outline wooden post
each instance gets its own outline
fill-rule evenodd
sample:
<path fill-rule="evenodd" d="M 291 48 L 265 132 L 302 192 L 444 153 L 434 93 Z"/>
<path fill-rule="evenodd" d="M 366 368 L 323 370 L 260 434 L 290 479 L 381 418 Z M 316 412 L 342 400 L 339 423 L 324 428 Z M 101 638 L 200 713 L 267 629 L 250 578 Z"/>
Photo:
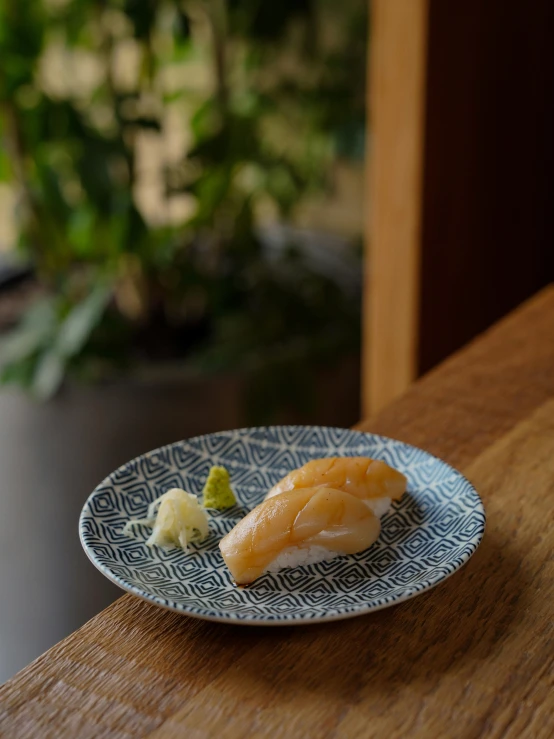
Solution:
<path fill-rule="evenodd" d="M 517 0 L 372 0 L 372 12 L 368 101 L 368 199 L 372 210 L 367 215 L 362 394 L 362 417 L 368 417 L 402 393 L 419 374 L 426 372 L 554 278 L 554 210 L 552 206 L 552 176 L 554 169 L 554 8 L 553 0 L 538 0 L 524 6 Z"/>
<path fill-rule="evenodd" d="M 372 0 L 369 73 L 368 158 L 368 182 L 371 211 L 366 214 L 366 259 L 364 297 L 363 376 L 362 417 L 368 417 L 402 393 L 416 376 L 419 316 L 420 250 L 426 59 L 429 0 Z"/>

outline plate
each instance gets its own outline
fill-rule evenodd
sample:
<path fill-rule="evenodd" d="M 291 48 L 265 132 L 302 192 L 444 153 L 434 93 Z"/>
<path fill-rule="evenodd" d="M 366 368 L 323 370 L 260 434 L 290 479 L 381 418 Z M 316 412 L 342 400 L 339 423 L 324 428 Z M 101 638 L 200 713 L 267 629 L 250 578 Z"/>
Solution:
<path fill-rule="evenodd" d="M 439 584 L 463 565 L 475 551 L 483 536 L 486 516 L 480 498 L 468 480 L 448 464 L 422 450 L 396 440 L 339 428 L 307 426 L 275 426 L 242 429 L 200 436 L 165 446 L 128 462 L 105 479 L 91 494 L 81 513 L 79 530 L 82 544 L 93 564 L 119 587 L 161 607 L 207 620 L 263 625 L 277 625 L 329 621 L 366 613 L 404 601 Z M 262 501 L 267 491 L 286 473 L 318 457 L 359 455 L 380 459 L 402 471 L 408 477 L 408 491 L 382 520 L 381 536 L 369 549 L 357 554 L 265 575 L 246 588 L 236 587 L 218 549 L 218 541 L 252 508 Z M 137 526 L 133 538 L 121 532 L 128 518 L 144 517 L 149 503 L 171 487 L 181 487 L 199 496 L 211 465 L 227 466 L 240 504 L 221 513 L 210 512 L 210 535 L 205 541 L 185 551 L 144 545 L 151 529 Z"/>

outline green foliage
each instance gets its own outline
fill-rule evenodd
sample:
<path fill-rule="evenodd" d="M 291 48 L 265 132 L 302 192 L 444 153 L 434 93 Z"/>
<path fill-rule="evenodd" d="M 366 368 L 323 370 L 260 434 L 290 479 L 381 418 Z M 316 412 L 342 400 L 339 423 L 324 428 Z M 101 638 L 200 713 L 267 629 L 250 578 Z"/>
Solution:
<path fill-rule="evenodd" d="M 99 321 L 110 298 L 111 291 L 108 285 L 97 284 L 79 302 L 68 300 L 66 296 L 44 298 L 35 303 L 26 313 L 20 325 L 0 346 L 0 380 L 5 383 L 18 383 L 28 387 L 38 399 L 49 398 L 59 388 L 68 366 L 82 351 Z"/>
<path fill-rule="evenodd" d="M 11 182 L 19 193 L 19 247 L 34 264 L 46 296 L 30 309 L 14 332 L 0 342 L 0 382 L 21 384 L 40 398 L 51 397 L 69 372 L 90 379 L 134 363 L 164 357 L 182 358 L 206 370 L 245 365 L 261 368 L 263 356 L 280 355 L 279 374 L 286 356 L 295 356 L 294 363 L 356 347 L 358 340 L 358 303 L 331 280 L 313 272 L 292 248 L 276 263 L 268 261 L 259 237 L 258 213 L 264 205 L 286 220 L 306 195 L 326 186 L 326 171 L 336 151 L 359 157 L 363 116 L 366 22 L 364 0 L 345 0 L 338 9 L 328 0 L 262 2 L 255 0 L 71 0 L 61 2 L 0 0 L 0 180 Z M 187 107 L 191 140 L 179 161 L 169 161 L 164 171 L 166 198 L 187 197 L 194 205 L 192 213 L 178 222 L 148 223 L 135 198 L 140 177 L 136 143 L 143 135 L 164 136 L 169 107 L 185 103 Z M 120 52 L 131 44 L 137 59 L 131 81 L 122 83 L 117 71 Z M 209 69 L 211 81 L 201 89 L 194 82 L 198 63 Z M 76 70 L 84 59 L 92 71 L 81 85 Z M 168 87 L 168 75 L 178 69 L 182 83 Z M 259 368 L 260 388 L 268 380 Z M 330 26 L 334 42 L 324 39 Z"/>

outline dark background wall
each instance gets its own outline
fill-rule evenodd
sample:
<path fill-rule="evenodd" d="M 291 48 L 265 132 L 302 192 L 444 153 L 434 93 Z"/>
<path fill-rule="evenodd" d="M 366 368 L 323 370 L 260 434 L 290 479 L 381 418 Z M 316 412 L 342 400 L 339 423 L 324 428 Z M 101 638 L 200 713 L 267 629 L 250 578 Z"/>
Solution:
<path fill-rule="evenodd" d="M 524 3 L 513 0 L 430 0 L 422 235 L 422 282 L 419 368 L 422 373 L 451 353 L 554 278 L 554 1 L 534 0 Z"/>

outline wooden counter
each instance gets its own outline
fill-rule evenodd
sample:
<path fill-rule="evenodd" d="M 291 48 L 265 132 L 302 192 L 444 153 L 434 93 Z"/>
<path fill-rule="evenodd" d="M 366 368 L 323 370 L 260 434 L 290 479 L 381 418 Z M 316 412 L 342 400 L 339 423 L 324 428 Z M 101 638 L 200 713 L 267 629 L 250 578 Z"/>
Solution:
<path fill-rule="evenodd" d="M 462 570 L 434 589 L 403 604 L 373 614 L 331 624 L 278 628 L 228 626 L 195 620 L 163 611 L 127 595 L 16 675 L 0 689 L 0 736 L 21 739 L 149 738 L 154 739 L 261 737 L 281 738 L 372 737 L 554 737 L 553 545 L 554 537 L 554 289 L 549 288 L 415 385 L 402 399 L 359 427 L 419 445 L 463 470 L 481 493 L 488 515 L 487 531 L 478 552 Z"/>

